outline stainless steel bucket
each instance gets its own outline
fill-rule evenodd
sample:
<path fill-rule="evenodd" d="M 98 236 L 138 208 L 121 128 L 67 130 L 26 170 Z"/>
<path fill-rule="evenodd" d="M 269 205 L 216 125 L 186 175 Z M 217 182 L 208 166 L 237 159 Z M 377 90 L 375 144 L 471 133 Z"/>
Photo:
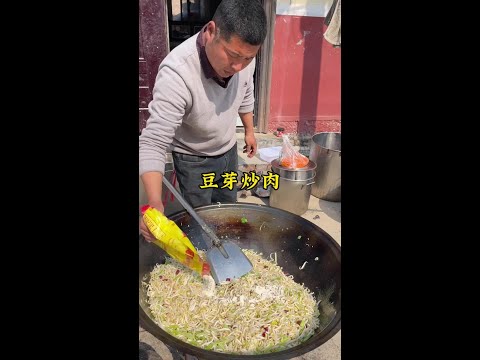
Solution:
<path fill-rule="evenodd" d="M 337 132 L 323 132 L 314 135 L 311 140 L 310 154 L 309 158 L 317 164 L 315 180 L 311 190 L 311 194 L 316 197 L 324 200 L 337 202 L 341 200 L 341 133 Z"/>
<path fill-rule="evenodd" d="M 298 215 L 303 215 L 308 209 L 308 205 L 311 193 L 311 186 L 313 183 L 315 175 L 316 164 L 311 159 L 305 168 L 293 169 L 289 169 L 281 166 L 277 159 L 271 162 L 273 172 L 279 175 L 279 180 L 278 189 L 276 190 L 272 188 L 270 193 L 269 206 L 285 210 Z"/>

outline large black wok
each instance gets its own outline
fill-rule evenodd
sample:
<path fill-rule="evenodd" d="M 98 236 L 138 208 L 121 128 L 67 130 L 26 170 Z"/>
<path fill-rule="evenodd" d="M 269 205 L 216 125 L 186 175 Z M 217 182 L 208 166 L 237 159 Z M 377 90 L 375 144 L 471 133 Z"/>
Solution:
<path fill-rule="evenodd" d="M 143 328 L 168 345 L 202 359 L 289 359 L 306 353 L 326 342 L 340 330 L 341 324 L 341 254 L 340 247 L 332 237 L 316 225 L 299 216 L 280 209 L 255 204 L 237 203 L 235 204 L 212 205 L 196 208 L 199 215 L 215 231 L 219 238 L 227 237 L 243 248 L 249 248 L 263 253 L 265 258 L 276 251 L 278 264 L 283 267 L 284 271 L 294 276 L 296 282 L 303 283 L 322 300 L 319 305 L 321 326 L 309 340 L 295 347 L 275 353 L 259 355 L 234 355 L 205 350 L 186 343 L 170 335 L 155 324 L 147 304 L 147 295 L 142 283 L 143 277 L 150 272 L 157 263 L 163 263 L 166 253 L 155 245 L 148 243 L 140 235 L 139 252 L 139 316 L 140 324 Z M 169 216 L 186 234 L 195 246 L 200 246 L 196 241 L 202 233 L 201 228 L 186 211 Z M 303 270 L 298 269 L 308 260 Z M 242 218 L 246 218 L 248 222 L 242 223 Z"/>

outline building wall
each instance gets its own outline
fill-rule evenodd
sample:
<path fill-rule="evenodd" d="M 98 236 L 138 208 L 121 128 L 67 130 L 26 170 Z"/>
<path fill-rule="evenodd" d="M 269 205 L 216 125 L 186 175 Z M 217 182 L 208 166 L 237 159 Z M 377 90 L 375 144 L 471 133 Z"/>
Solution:
<path fill-rule="evenodd" d="M 327 27 L 323 22 L 333 0 L 298 0 L 296 1 L 278 1 L 275 27 L 270 101 L 270 112 L 268 126 L 268 131 L 274 131 L 279 127 L 284 127 L 286 133 L 311 134 L 324 131 L 340 131 L 341 117 L 341 91 L 340 87 L 341 73 L 341 48 L 335 48 L 322 37 Z"/>

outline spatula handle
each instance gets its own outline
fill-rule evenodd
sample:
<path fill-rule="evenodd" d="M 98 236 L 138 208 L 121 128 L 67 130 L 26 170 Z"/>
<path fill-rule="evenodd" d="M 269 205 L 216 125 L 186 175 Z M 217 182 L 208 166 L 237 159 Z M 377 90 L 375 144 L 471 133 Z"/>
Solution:
<path fill-rule="evenodd" d="M 212 241 L 214 246 L 220 246 L 221 242 L 215 234 L 207 225 L 197 214 L 191 206 L 187 202 L 182 196 L 168 180 L 163 176 L 163 182 L 187 211 L 197 222 L 210 238 Z M 209 243 L 210 247 L 213 245 Z"/>

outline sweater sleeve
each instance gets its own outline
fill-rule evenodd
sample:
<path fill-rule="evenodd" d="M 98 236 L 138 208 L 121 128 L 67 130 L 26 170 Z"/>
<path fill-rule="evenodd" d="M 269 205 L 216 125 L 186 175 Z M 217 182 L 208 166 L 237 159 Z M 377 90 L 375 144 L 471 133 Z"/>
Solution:
<path fill-rule="evenodd" d="M 249 66 L 251 68 L 249 72 L 248 85 L 244 98 L 240 107 L 238 111 L 240 113 L 248 113 L 253 111 L 254 109 L 254 85 L 253 76 L 255 69 L 255 57 L 252 62 Z"/>
<path fill-rule="evenodd" d="M 175 70 L 167 66 L 163 66 L 159 71 L 153 91 L 153 99 L 148 106 L 149 110 L 150 116 L 139 138 L 139 172 L 141 176 L 144 172 L 156 171 L 164 174 L 165 168 L 167 148 L 171 143 L 176 130 L 181 124 L 183 117 L 192 103 L 192 98 L 189 90 L 184 81 Z"/>

